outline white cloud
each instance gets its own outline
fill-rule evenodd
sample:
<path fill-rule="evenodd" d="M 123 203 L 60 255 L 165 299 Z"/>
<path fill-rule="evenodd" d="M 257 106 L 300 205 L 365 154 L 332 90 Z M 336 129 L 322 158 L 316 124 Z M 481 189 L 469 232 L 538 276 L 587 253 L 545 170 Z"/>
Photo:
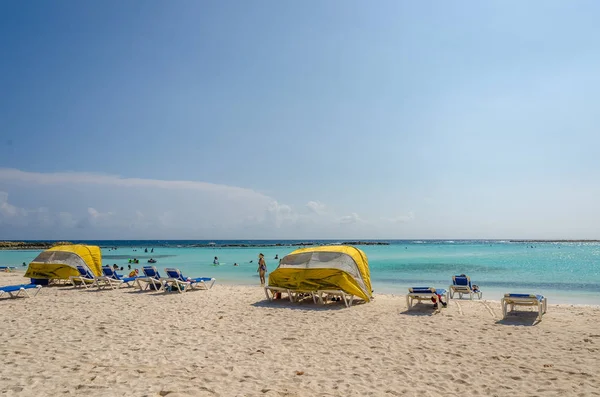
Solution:
<path fill-rule="evenodd" d="M 322 203 L 318 201 L 309 201 L 306 205 L 307 208 L 312 212 L 316 214 L 321 215 L 325 213 L 325 204 Z"/>
<path fill-rule="evenodd" d="M 287 205 L 278 203 L 277 201 L 272 201 L 269 205 L 266 212 L 265 220 L 267 225 L 271 225 L 277 228 L 281 228 L 283 225 L 293 223 L 298 220 L 298 214 L 293 211 L 291 207 Z"/>
<path fill-rule="evenodd" d="M 352 224 L 357 223 L 361 221 L 361 218 L 356 213 L 352 213 L 352 214 L 345 216 L 344 216 L 339 219 L 339 223 L 344 224 Z"/>
<path fill-rule="evenodd" d="M 383 220 L 394 223 L 405 223 L 411 221 L 415 219 L 415 214 L 411 211 L 404 215 L 394 216 L 396 217 L 382 218 L 382 220 Z"/>
<path fill-rule="evenodd" d="M 11 217 L 24 216 L 28 213 L 25 209 L 17 207 L 13 205 L 8 202 L 8 193 L 6 192 L 0 191 L 0 214 L 4 217 Z"/>
<path fill-rule="evenodd" d="M 39 173 L 0 168 L 0 182 L 4 188 L 0 195 L 0 238 L 17 239 L 136 239 L 224 239 L 231 238 L 254 239 L 285 238 L 352 238 L 356 230 L 349 225 L 359 223 L 363 227 L 368 224 L 355 213 L 342 217 L 323 203 L 315 200 L 309 201 L 297 209 L 293 206 L 251 189 L 193 181 L 173 181 L 133 178 L 87 173 Z M 9 194 L 24 198 L 20 203 L 9 202 Z"/>
<path fill-rule="evenodd" d="M 147 188 L 177 190 L 186 190 L 210 192 L 223 194 L 227 197 L 254 197 L 269 198 L 266 196 L 250 189 L 225 185 L 215 184 L 205 182 L 149 179 L 135 178 L 124 178 L 120 176 L 103 174 L 74 172 L 52 173 L 42 173 L 30 172 L 7 168 L 0 168 L 0 181 L 15 181 L 41 185 L 59 185 L 66 184 L 110 186 L 126 188 Z"/>

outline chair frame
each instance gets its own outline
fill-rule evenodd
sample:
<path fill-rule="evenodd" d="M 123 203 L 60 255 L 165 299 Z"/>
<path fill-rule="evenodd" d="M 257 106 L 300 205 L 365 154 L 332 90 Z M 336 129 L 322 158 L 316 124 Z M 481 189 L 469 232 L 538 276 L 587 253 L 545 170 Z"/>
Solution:
<path fill-rule="evenodd" d="M 118 287 L 125 286 L 130 287 L 134 286 L 134 282 L 140 277 L 124 277 L 118 274 L 116 270 L 115 270 L 109 266 L 104 266 L 102 269 L 104 275 L 99 277 L 100 281 L 107 282 L 121 282 Z"/>
<path fill-rule="evenodd" d="M 542 295 L 526 294 L 505 294 L 501 301 L 503 315 L 503 319 L 507 318 L 508 313 L 513 311 L 515 306 L 530 306 L 537 307 L 538 315 L 536 320 L 541 321 L 543 314 L 545 314 L 547 310 L 547 298 Z"/>
<path fill-rule="evenodd" d="M 165 278 L 159 276 L 158 269 L 154 266 L 143 266 L 142 269 L 145 275 L 136 278 L 135 282 L 135 286 L 141 290 L 139 291 L 144 291 L 150 289 L 151 285 L 155 291 L 159 291 L 164 288 L 164 284 Z M 146 272 L 146 268 L 151 268 L 156 276 L 148 276 Z M 142 286 L 142 282 L 146 282 L 146 286 Z"/>
<path fill-rule="evenodd" d="M 4 296 L 4 294 L 8 294 L 8 295 L 12 300 L 12 298 L 16 298 L 22 295 L 25 297 L 29 298 L 34 297 L 41 291 L 42 287 L 41 285 L 37 285 L 34 287 L 25 288 L 25 287 L 26 286 L 23 285 L 19 286 L 8 286 L 0 287 L 0 298 Z M 5 287 L 19 287 L 19 289 L 18 290 L 10 291 L 4 290 Z M 28 289 L 34 289 L 35 291 L 32 296 L 29 294 Z"/>
<path fill-rule="evenodd" d="M 447 296 L 447 300 L 454 299 L 454 293 L 458 293 L 460 299 L 462 299 L 463 294 L 469 294 L 469 297 L 472 301 L 474 294 L 478 299 L 482 299 L 482 292 L 479 290 L 475 292 L 472 288 L 471 281 L 469 276 L 453 276 L 453 284 L 449 286 Z M 467 285 L 456 285 L 456 277 L 463 277 L 467 279 Z"/>
<path fill-rule="evenodd" d="M 354 299 L 354 295 L 349 294 L 342 290 L 317 290 L 316 293 L 320 303 L 323 304 L 327 301 L 328 298 L 335 296 L 341 297 L 346 307 L 350 307 L 352 304 Z"/>
<path fill-rule="evenodd" d="M 216 281 L 216 278 L 201 277 L 188 280 L 184 280 L 182 273 L 179 269 L 175 268 L 165 268 L 165 272 L 169 275 L 169 273 L 179 275 L 176 277 L 169 277 L 164 280 L 164 291 L 167 293 L 169 285 L 172 290 L 174 286 L 180 294 L 188 290 L 210 290 Z M 198 287 L 202 285 L 202 288 Z"/>
<path fill-rule="evenodd" d="M 420 303 L 426 300 L 430 301 L 433 297 L 438 310 L 442 308 L 442 304 L 438 296 L 438 290 L 440 295 L 446 295 L 446 291 L 443 289 L 438 289 L 430 287 L 414 287 L 409 289 L 409 293 L 407 293 L 406 298 L 407 309 L 410 310 L 413 306 L 413 301 L 416 300 Z M 416 293 L 412 291 L 417 290 Z M 426 292 L 427 289 L 430 292 Z"/>
<path fill-rule="evenodd" d="M 291 291 L 287 288 L 278 287 L 270 286 L 265 286 L 264 288 L 266 297 L 269 301 L 273 301 L 275 297 L 276 293 L 285 293 L 287 294 L 290 301 L 291 302 L 293 302 L 292 295 Z M 270 291 L 271 295 L 269 293 Z"/>
<path fill-rule="evenodd" d="M 86 289 L 91 288 L 98 285 L 97 281 L 97 277 L 88 270 L 86 270 L 86 274 L 82 274 L 79 268 L 82 266 L 76 266 L 80 274 L 76 276 L 69 276 L 69 280 L 75 289 L 76 288 L 82 286 Z M 90 278 L 89 276 L 90 275 L 94 278 Z"/>

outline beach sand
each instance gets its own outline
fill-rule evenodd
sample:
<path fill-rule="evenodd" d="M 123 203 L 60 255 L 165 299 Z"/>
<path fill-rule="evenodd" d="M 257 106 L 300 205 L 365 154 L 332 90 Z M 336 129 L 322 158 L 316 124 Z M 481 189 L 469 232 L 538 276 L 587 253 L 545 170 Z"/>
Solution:
<path fill-rule="evenodd" d="M 65 287 L 44 288 L 37 297 L 29 299 L 1 299 L 0 353 L 2 357 L 0 388 L 5 395 L 176 396 L 513 396 L 600 396 L 600 362 L 598 358 L 600 308 L 551 304 L 542 321 L 534 324 L 535 313 L 522 313 L 502 322 L 500 302 L 452 300 L 446 309 L 436 312 L 428 304 L 407 313 L 403 295 L 376 295 L 374 302 L 345 308 L 340 302 L 323 307 L 306 302 L 293 304 L 286 300 L 268 302 L 261 287 L 216 285 L 212 290 L 177 293 L 135 292 L 130 288 L 115 290 L 82 290 Z M 19 273 L 2 273 L 0 285 L 18 284 L 28 281 Z"/>

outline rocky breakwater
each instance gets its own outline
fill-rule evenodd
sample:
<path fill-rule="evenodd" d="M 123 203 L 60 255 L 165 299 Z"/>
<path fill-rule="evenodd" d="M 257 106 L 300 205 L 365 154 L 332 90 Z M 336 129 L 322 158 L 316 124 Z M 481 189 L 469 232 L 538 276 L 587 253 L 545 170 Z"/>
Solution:
<path fill-rule="evenodd" d="M 390 245 L 390 242 L 374 241 L 350 241 L 346 242 L 335 243 L 315 242 L 297 242 L 283 243 L 263 244 L 259 243 L 251 244 L 235 243 L 213 244 L 192 244 L 188 247 L 200 248 L 204 248 L 208 247 L 213 248 L 236 248 L 265 247 L 305 247 L 316 246 L 339 245 Z"/>
<path fill-rule="evenodd" d="M 0 250 L 31 250 L 48 249 L 60 245 L 68 245 L 73 243 L 67 242 L 54 242 L 32 241 L 0 241 Z"/>
<path fill-rule="evenodd" d="M 352 241 L 348 242 L 343 242 L 340 244 L 345 245 L 390 245 L 390 243 L 389 242 L 373 241 Z"/>

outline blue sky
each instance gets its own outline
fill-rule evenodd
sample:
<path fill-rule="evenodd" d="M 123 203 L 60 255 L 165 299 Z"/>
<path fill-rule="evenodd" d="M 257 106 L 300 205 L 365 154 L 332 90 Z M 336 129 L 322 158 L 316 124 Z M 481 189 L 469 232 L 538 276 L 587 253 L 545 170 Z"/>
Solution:
<path fill-rule="evenodd" d="M 191 238 L 600 238 L 600 177 L 598 92 L 600 88 L 600 28 L 597 23 L 600 7 L 596 1 L 469 2 L 329 1 L 324 2 L 228 1 L 34 2 L 0 1 L 0 239 Z"/>

